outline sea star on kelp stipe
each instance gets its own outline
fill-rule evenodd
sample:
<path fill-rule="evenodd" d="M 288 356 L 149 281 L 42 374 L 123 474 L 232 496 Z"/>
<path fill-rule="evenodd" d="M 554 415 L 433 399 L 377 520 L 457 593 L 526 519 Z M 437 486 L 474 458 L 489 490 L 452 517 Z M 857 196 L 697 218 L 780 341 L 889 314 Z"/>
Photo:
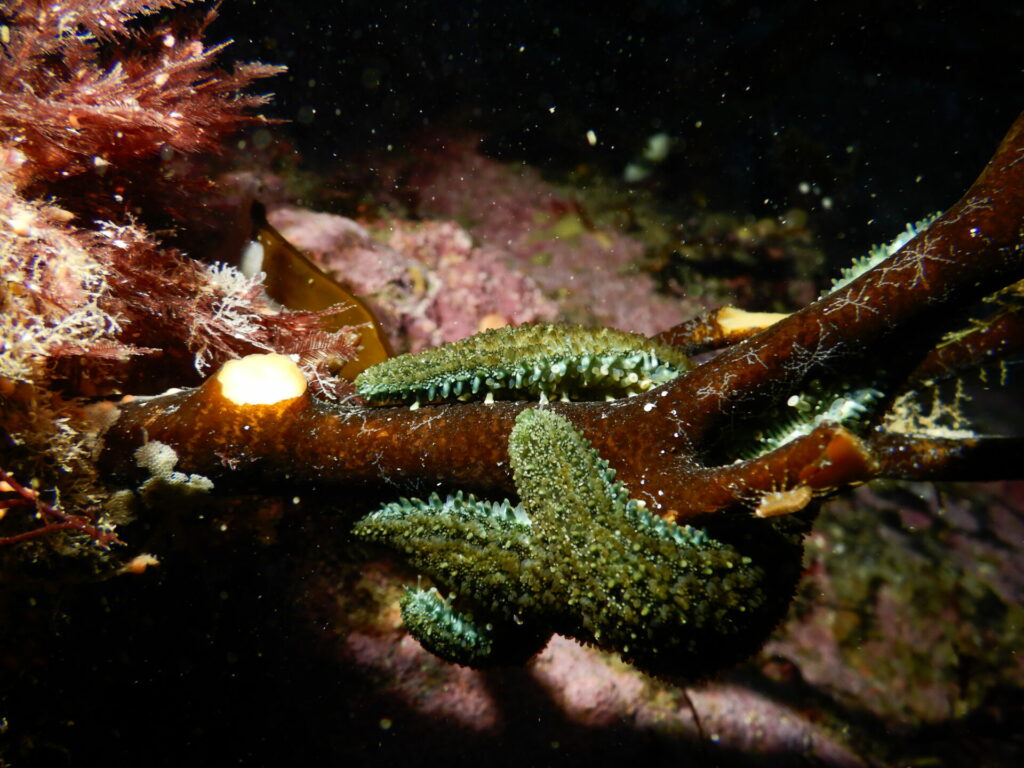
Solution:
<path fill-rule="evenodd" d="M 468 496 L 394 502 L 359 520 L 353 530 L 358 537 L 393 548 L 453 593 L 448 602 L 435 590 L 411 590 L 402 601 L 406 625 L 429 650 L 450 661 L 475 666 L 519 660 L 537 651 L 552 631 L 617 652 L 643 670 L 700 678 L 753 651 L 783 614 L 799 572 L 805 518 L 746 519 L 709 530 L 663 521 L 629 496 L 593 447 L 567 420 L 547 410 L 531 409 L 520 412 L 509 439 L 509 453 L 521 506 L 484 501 Z"/>
<path fill-rule="evenodd" d="M 158 442 L 176 463 L 172 474 L 218 491 L 288 495 L 358 514 L 362 491 L 375 498 L 460 490 L 491 499 L 516 492 L 523 508 L 461 496 L 393 504 L 355 524 L 357 535 L 396 548 L 455 596 L 449 600 L 439 591 L 411 591 L 403 603 L 407 624 L 424 644 L 451 659 L 476 664 L 528 658 L 552 631 L 609 648 L 651 672 L 698 677 L 754 649 L 788 602 L 799 567 L 800 536 L 816 500 L 872 478 L 985 480 L 1021 477 L 1024 439 L 951 430 L 924 412 L 916 400 L 932 381 L 964 375 L 1024 347 L 1024 287 L 1024 116 L 1020 117 L 965 197 L 894 252 L 803 309 L 783 317 L 721 310 L 659 335 L 660 342 L 694 350 L 722 349 L 698 363 L 666 366 L 647 340 L 630 338 L 620 350 L 587 348 L 576 358 L 558 327 L 513 329 L 366 370 L 364 383 L 379 375 L 398 387 L 382 397 L 395 406 L 325 403 L 300 386 L 270 400 L 241 398 L 218 374 L 196 388 L 118 404 L 119 414 L 103 435 L 102 468 L 109 478 L 149 482 L 139 446 Z M 616 334 L 592 331 L 585 338 L 609 340 Z M 275 355 L 275 371 L 295 364 Z M 628 385 L 606 392 L 610 378 Z M 246 377 L 265 389 L 261 374 Z"/>

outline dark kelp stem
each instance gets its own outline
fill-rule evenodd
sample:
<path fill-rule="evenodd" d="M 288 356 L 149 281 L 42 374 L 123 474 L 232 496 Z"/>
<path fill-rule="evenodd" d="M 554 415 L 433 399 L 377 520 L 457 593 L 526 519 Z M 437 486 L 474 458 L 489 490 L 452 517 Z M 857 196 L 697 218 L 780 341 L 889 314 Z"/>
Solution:
<path fill-rule="evenodd" d="M 949 445 L 906 436 L 862 440 L 831 424 L 755 460 L 721 467 L 700 467 L 698 453 L 718 426 L 757 403 L 777 400 L 823 372 L 870 361 L 872 349 L 912 342 L 922 323 L 940 321 L 1023 276 L 1024 253 L 1024 115 L 1017 120 L 982 174 L 957 204 L 893 256 L 847 286 L 729 348 L 713 360 L 644 395 L 610 403 L 560 403 L 549 406 L 581 431 L 634 494 L 654 511 L 678 520 L 741 504 L 753 506 L 762 494 L 800 487 L 819 493 L 874 477 L 943 477 L 955 467 L 957 477 L 991 476 L 990 465 L 968 456 L 998 455 L 1003 478 L 1024 473 L 1020 441 L 993 443 L 978 439 Z M 114 475 L 135 472 L 133 453 L 144 440 L 159 440 L 177 451 L 180 471 L 248 482 L 314 484 L 318 487 L 357 486 L 416 491 L 455 487 L 499 495 L 512 491 L 507 445 L 517 414 L 531 403 L 473 403 L 404 408 L 330 407 L 305 396 L 280 406 L 237 406 L 225 400 L 213 378 L 198 389 L 124 404 L 122 415 L 106 435 L 102 464 Z"/>

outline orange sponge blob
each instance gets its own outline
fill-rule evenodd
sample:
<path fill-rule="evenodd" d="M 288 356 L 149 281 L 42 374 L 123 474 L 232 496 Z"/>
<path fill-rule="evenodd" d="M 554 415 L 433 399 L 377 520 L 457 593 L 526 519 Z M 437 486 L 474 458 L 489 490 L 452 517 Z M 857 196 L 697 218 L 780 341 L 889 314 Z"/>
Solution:
<path fill-rule="evenodd" d="M 295 398 L 305 393 L 307 385 L 305 377 L 295 362 L 287 356 L 278 354 L 255 354 L 227 362 L 216 375 L 223 396 L 235 405 L 268 405 Z"/>

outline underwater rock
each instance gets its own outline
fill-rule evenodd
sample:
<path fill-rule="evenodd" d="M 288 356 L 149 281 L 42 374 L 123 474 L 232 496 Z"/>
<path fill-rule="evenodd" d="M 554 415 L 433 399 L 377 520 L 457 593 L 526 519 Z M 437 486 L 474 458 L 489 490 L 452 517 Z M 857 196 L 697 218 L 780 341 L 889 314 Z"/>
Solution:
<path fill-rule="evenodd" d="M 465 230 L 450 221 L 414 222 L 393 218 L 364 225 L 337 215 L 291 207 L 272 210 L 267 218 L 290 241 L 308 253 L 318 265 L 369 302 L 397 348 L 415 351 L 460 339 L 487 328 L 553 319 L 557 312 L 555 303 L 543 295 L 534 281 L 517 271 L 502 249 L 476 247 Z"/>

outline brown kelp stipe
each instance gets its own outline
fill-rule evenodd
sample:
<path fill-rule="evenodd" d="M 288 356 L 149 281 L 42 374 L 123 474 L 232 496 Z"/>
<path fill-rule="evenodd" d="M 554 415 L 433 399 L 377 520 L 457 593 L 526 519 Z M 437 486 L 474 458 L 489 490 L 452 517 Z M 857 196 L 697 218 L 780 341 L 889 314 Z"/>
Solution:
<path fill-rule="evenodd" d="M 1017 119 L 984 171 L 959 202 L 894 255 L 844 287 L 729 347 L 710 361 L 641 396 L 610 402 L 567 402 L 548 405 L 584 434 L 634 496 L 656 513 L 677 521 L 732 508 L 756 508 L 766 494 L 806 488 L 815 496 L 876 477 L 923 478 L 1021 477 L 1024 466 L 1021 440 L 980 437 L 947 438 L 921 432 L 874 429 L 850 430 L 827 418 L 805 434 L 745 461 L 706 461 L 722 427 L 757 416 L 827 377 L 839 389 L 865 369 L 883 372 L 875 383 L 886 406 L 916 381 L 914 369 L 936 356 L 953 319 L 981 300 L 1024 278 L 1024 119 Z M 440 486 L 500 495 L 512 489 L 507 445 L 517 415 L 532 404 L 471 402 L 425 406 L 421 408 L 330 406 L 307 397 L 287 407 L 226 405 L 213 378 L 198 389 L 123 404 L 121 416 L 106 434 L 102 465 L 114 476 L 137 473 L 132 453 L 145 441 L 161 441 L 176 450 L 180 470 L 223 480 L 314 485 L 321 490 L 344 486 L 415 490 Z M 970 359 L 975 341 L 992 349 L 992 333 L 1017 334 L 1017 324 L 1006 322 L 984 334 L 960 336 L 960 356 Z"/>

